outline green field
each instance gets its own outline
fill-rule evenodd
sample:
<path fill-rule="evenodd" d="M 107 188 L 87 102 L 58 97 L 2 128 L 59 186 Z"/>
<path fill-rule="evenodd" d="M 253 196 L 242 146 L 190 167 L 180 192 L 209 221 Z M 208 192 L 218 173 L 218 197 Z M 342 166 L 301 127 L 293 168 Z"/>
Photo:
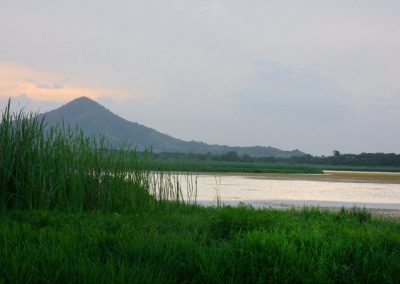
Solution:
<path fill-rule="evenodd" d="M 122 283 L 126 282 L 147 283 L 232 283 L 299 282 L 328 283 L 341 282 L 398 283 L 400 279 L 400 223 L 371 217 L 367 211 L 357 209 L 332 213 L 312 209 L 281 211 L 269 209 L 259 210 L 247 207 L 200 207 L 182 199 L 182 191 L 187 191 L 191 197 L 196 195 L 195 187 L 181 188 L 168 173 L 151 174 L 151 163 L 146 156 L 139 156 L 127 147 L 108 152 L 105 141 L 98 141 L 85 137 L 81 132 L 62 128 L 46 132 L 42 123 L 35 115 L 11 114 L 6 110 L 1 117 L 0 133 L 0 283 Z"/>
<path fill-rule="evenodd" d="M 144 283 L 179 283 L 183 282 L 206 283 L 245 283 L 286 282 L 299 283 L 303 282 L 324 283 L 331 282 L 398 283 L 400 276 L 400 224 L 372 218 L 364 211 L 321 212 L 312 208 L 300 211 L 256 210 L 244 207 L 238 208 L 205 208 L 189 206 L 169 206 L 153 210 L 142 210 L 124 214 L 92 212 L 72 213 L 48 211 L 11 211 L 0 217 L 0 283 L 36 283 L 40 282 L 55 283 L 65 282 L 80 283 L 84 282 L 99 283 L 131 282 Z"/>
<path fill-rule="evenodd" d="M 271 163 L 254 162 L 222 161 L 200 161 L 178 160 L 150 160 L 149 166 L 152 170 L 161 171 L 197 172 L 217 172 L 226 173 L 230 172 L 235 173 L 290 173 L 321 174 L 322 170 L 318 167 L 306 165 L 283 164 Z"/>

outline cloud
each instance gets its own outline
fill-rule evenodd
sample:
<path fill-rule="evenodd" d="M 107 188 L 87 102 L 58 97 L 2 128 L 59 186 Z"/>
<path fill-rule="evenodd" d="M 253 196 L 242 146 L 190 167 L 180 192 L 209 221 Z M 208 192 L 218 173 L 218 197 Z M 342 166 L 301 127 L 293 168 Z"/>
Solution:
<path fill-rule="evenodd" d="M 202 13 L 211 15 L 216 16 L 226 16 L 228 12 L 227 13 L 227 8 L 222 4 L 219 2 L 211 2 L 200 8 L 200 12 Z"/>
<path fill-rule="evenodd" d="M 347 99 L 345 95 L 335 83 L 322 75 L 314 68 L 307 66 L 292 66 L 281 62 L 264 59 L 260 59 L 255 62 L 253 71 L 245 88 L 239 92 L 237 99 L 238 107 L 249 109 L 267 116 L 291 118 L 300 121 L 307 121 L 318 120 L 326 121 L 342 119 L 350 114 Z"/>
<path fill-rule="evenodd" d="M 10 97 L 20 101 L 54 102 L 63 103 L 81 96 L 86 96 L 94 99 L 111 95 L 115 97 L 124 96 L 125 92 L 116 91 L 108 89 L 98 88 L 63 78 L 57 75 L 46 72 L 43 72 L 24 66 L 9 64 L 0 64 L 0 97 L 3 103 Z"/>
<path fill-rule="evenodd" d="M 35 99 L 30 97 L 27 94 L 23 93 L 17 96 L 6 98 L 8 97 L 0 97 L 0 111 L 3 111 L 10 98 L 10 108 L 11 112 L 18 112 L 22 110 L 24 112 L 29 112 L 40 113 L 52 110 L 57 108 L 61 105 L 60 102 L 54 101 L 44 101 Z"/>
<path fill-rule="evenodd" d="M 54 89 L 52 90 L 62 89 L 64 87 L 62 83 L 56 82 L 52 83 L 39 83 L 35 84 L 36 87 L 40 89 Z"/>

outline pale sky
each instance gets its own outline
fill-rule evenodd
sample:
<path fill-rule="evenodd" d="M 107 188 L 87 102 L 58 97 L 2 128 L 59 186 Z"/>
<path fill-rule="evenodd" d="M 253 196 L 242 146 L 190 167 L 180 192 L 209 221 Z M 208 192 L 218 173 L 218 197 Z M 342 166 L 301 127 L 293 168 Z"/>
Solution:
<path fill-rule="evenodd" d="M 91 97 L 122 117 L 140 123 L 181 139 L 240 146 L 267 145 L 286 150 L 297 149 L 313 154 L 330 154 L 334 149 L 344 153 L 377 152 L 400 152 L 400 1 L 371 0 L 301 1 L 232 0 L 228 1 L 184 0 L 153 1 L 149 0 L 116 1 L 82 0 L 56 1 L 0 0 L 0 106 L 3 110 L 7 100 L 11 96 L 15 106 L 27 105 L 29 109 L 45 111 L 55 108 L 77 97 L 86 96 Z"/>

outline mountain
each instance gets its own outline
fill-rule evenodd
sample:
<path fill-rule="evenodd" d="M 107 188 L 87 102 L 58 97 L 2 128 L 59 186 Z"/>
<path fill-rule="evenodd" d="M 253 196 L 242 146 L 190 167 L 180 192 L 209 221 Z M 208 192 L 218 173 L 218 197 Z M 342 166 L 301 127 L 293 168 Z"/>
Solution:
<path fill-rule="evenodd" d="M 154 153 L 155 152 L 205 153 L 209 152 L 214 154 L 219 153 L 226 153 L 230 151 L 234 151 L 241 155 L 246 154 L 253 157 L 280 157 L 301 156 L 306 154 L 298 150 L 288 151 L 283 151 L 276 148 L 259 146 L 247 147 L 235 147 L 223 145 L 212 145 L 201 142 L 181 140 L 162 133 L 150 128 L 137 123 L 128 121 L 113 113 L 98 103 L 86 97 L 80 97 L 54 110 L 43 114 L 45 123 L 50 127 L 62 124 L 73 127 L 79 126 L 87 136 L 98 136 L 103 133 L 112 146 L 117 146 L 124 142 L 134 145 L 140 151 L 151 146 Z"/>

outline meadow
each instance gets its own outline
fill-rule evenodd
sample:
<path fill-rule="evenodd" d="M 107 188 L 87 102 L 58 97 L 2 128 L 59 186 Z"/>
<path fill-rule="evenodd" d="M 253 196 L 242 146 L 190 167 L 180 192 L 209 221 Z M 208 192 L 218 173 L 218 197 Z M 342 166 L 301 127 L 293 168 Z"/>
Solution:
<path fill-rule="evenodd" d="M 88 138 L 78 130 L 61 126 L 46 132 L 43 123 L 35 114 L 11 114 L 8 107 L 3 113 L 0 128 L 0 283 L 113 283 L 117 282 L 160 283 L 192 282 L 197 283 L 230 283 L 301 282 L 328 283 L 341 282 L 398 283 L 400 279 L 400 223 L 373 217 L 365 210 L 357 209 L 328 212 L 313 208 L 298 210 L 255 209 L 247 206 L 231 207 L 202 207 L 195 204 L 196 188 L 182 188 L 169 173 L 152 173 L 150 156 L 136 154 L 134 150 L 124 145 L 117 151 L 107 151 L 107 141 Z M 183 200 L 182 191 L 189 191 L 190 200 Z"/>
<path fill-rule="evenodd" d="M 322 169 L 313 166 L 307 165 L 286 164 L 274 163 L 252 162 L 226 161 L 201 161 L 179 160 L 168 160 L 152 159 L 149 164 L 150 168 L 157 171 L 202 172 L 238 173 L 294 173 L 315 174 L 319 174 L 323 173 Z"/>
<path fill-rule="evenodd" d="M 364 283 L 398 283 L 400 276 L 400 224 L 371 217 L 367 211 L 353 210 L 334 213 L 312 209 L 281 211 L 268 209 L 258 210 L 246 207 L 206 208 L 186 205 L 178 206 L 170 204 L 156 209 L 148 209 L 126 213 L 81 212 L 73 213 L 46 210 L 14 211 L 7 212 L 0 220 L 0 283 L 66 283 L 114 283 L 118 282 L 155 283 L 306 283 L 333 283 L 337 282 Z"/>

